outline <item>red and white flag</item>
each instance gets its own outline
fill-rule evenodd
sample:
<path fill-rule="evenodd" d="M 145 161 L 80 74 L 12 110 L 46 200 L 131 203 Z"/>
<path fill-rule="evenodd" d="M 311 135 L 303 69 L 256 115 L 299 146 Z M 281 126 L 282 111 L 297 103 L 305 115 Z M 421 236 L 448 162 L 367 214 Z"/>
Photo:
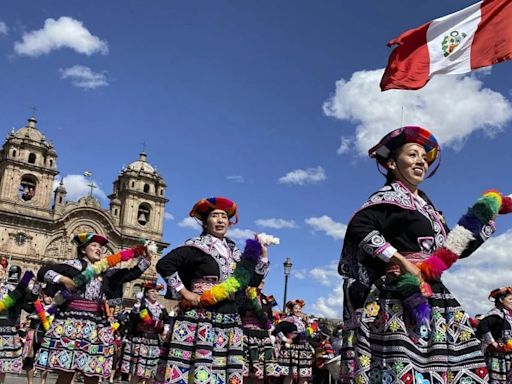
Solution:
<path fill-rule="evenodd" d="M 440 74 L 463 74 L 478 68 L 489 66 L 512 58 L 512 0 L 484 0 L 459 11 L 434 20 L 415 29 L 409 30 L 389 42 L 388 46 L 398 45 L 392 52 L 380 84 L 381 90 L 398 89 L 408 89 L 412 90 L 422 88 L 432 76 Z"/>

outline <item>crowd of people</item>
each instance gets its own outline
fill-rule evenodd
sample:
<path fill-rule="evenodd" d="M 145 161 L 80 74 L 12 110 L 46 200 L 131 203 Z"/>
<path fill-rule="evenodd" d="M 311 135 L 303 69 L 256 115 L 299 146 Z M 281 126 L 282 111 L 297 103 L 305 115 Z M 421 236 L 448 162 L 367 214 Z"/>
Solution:
<path fill-rule="evenodd" d="M 244 383 L 352 383 L 491 384 L 512 382 L 512 286 L 495 289 L 489 295 L 495 306 L 478 320 L 472 319 L 442 281 L 442 274 L 460 259 L 468 257 L 495 232 L 497 215 L 512 212 L 512 199 L 493 190 L 486 191 L 450 230 L 441 212 L 418 186 L 428 177 L 433 176 L 440 162 L 440 146 L 434 135 L 423 127 L 407 126 L 392 131 L 368 151 L 385 175 L 385 185 L 370 196 L 348 223 L 338 270 L 343 279 L 343 327 L 335 331 L 303 315 L 304 300 L 286 302 L 286 314 L 275 311 L 275 299 L 262 293 L 269 264 L 267 238 L 257 236 L 247 241 L 243 251 L 227 236 L 228 228 L 238 222 L 237 204 L 225 197 L 204 198 L 195 204 L 190 213 L 203 226 L 200 235 L 190 239 L 158 260 L 156 270 L 167 286 L 168 294 L 179 299 L 179 306 L 170 312 L 158 299 L 164 286 L 147 280 L 137 303 L 127 311 L 112 310 L 121 303 L 123 284 L 141 277 L 151 263 L 153 245 L 150 241 L 105 257 L 103 250 L 109 239 L 97 233 L 79 233 L 73 239 L 77 254 L 63 263 L 46 265 L 37 271 L 23 271 L 2 261 L 0 315 L 0 383 L 4 382 L 5 374 L 26 371 L 28 382 L 32 384 L 34 368 L 41 371 L 41 382 L 45 383 L 47 371 L 57 374 L 57 384 L 71 383 L 79 374 L 86 384 L 119 378 L 130 383 L 235 384 Z M 333 379 L 326 367 L 334 361 L 340 372 Z M 120 262 L 138 260 L 131 268 L 119 268 Z M 21 311 L 29 313 L 25 327 L 20 327 Z"/>

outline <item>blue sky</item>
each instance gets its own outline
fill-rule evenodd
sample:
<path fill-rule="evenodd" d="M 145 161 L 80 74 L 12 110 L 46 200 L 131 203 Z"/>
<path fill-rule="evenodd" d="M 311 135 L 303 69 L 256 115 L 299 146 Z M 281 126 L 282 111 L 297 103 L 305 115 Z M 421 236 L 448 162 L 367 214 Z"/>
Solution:
<path fill-rule="evenodd" d="M 443 144 L 442 165 L 436 176 L 422 185 L 452 226 L 484 189 L 495 188 L 511 194 L 510 161 L 512 106 L 510 99 L 510 62 L 463 77 L 446 76 L 435 78 L 421 91 L 379 91 L 378 84 L 390 52 L 385 43 L 405 30 L 473 4 L 469 1 L 425 1 L 412 4 L 404 0 L 355 2 L 325 0 L 321 2 L 289 0 L 277 1 L 40 1 L 36 3 L 22 0 L 4 2 L 0 19 L 0 106 L 0 128 L 5 134 L 24 125 L 35 105 L 39 128 L 55 146 L 59 156 L 57 165 L 72 199 L 86 192 L 81 172 L 91 169 L 103 207 L 120 168 L 137 159 L 144 144 L 150 161 L 166 180 L 168 203 L 163 239 L 175 246 L 198 232 L 184 221 L 192 205 L 202 197 L 218 195 L 233 198 L 240 206 L 240 222 L 232 233 L 241 242 L 246 234 L 261 230 L 279 237 L 282 244 L 271 249 L 272 268 L 266 290 L 282 301 L 284 279 L 282 263 L 287 256 L 294 260 L 287 298 L 304 297 L 308 312 L 334 316 L 341 312 L 340 283 L 335 268 L 340 252 L 346 223 L 371 192 L 382 186 L 383 178 L 364 152 L 384 134 L 400 125 L 403 105 L 404 123 L 422 125 L 432 130 Z M 499 217 L 497 237 L 469 259 L 460 262 L 446 275 L 446 284 L 473 314 L 489 307 L 485 293 L 499 285 L 512 284 L 507 252 L 512 246 L 512 217 Z"/>

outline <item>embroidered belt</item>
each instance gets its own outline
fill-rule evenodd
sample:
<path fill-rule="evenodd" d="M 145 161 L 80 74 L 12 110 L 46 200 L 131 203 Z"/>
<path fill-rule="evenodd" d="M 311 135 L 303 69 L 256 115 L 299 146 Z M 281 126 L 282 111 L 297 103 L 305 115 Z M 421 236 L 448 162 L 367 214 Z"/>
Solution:
<path fill-rule="evenodd" d="M 211 288 L 216 284 L 218 283 L 218 277 L 214 276 L 206 276 L 200 279 L 193 279 L 191 282 L 191 288 L 192 292 L 193 292 L 200 295 L 205 291 Z"/>
<path fill-rule="evenodd" d="M 73 310 L 89 312 L 100 312 L 104 311 L 102 305 L 94 301 L 82 299 L 75 299 L 73 300 L 68 302 L 67 305 L 67 309 L 69 310 Z"/>
<path fill-rule="evenodd" d="M 398 252 L 401 254 L 409 261 L 415 265 L 420 263 L 430 257 L 430 255 L 425 253 L 417 252 L 408 252 L 410 253 L 402 252 Z M 386 269 L 386 274 L 390 273 L 398 275 L 401 273 L 400 266 L 394 263 L 389 263 Z"/>

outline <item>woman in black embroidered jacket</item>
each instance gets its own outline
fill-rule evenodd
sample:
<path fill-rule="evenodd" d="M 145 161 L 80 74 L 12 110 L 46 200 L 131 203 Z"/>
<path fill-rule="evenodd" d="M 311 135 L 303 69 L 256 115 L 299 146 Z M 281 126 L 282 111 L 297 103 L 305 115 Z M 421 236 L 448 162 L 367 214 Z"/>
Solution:
<path fill-rule="evenodd" d="M 387 135 L 369 152 L 387 172 L 387 181 L 384 187 L 370 196 L 349 222 L 339 265 L 339 272 L 344 278 L 344 328 L 341 355 L 341 378 L 343 383 L 446 383 L 459 384 L 469 382 L 476 384 L 487 382 L 487 372 L 479 344 L 468 321 L 468 316 L 457 301 L 440 280 L 430 282 L 433 293 L 428 300 L 431 310 L 429 325 L 416 326 L 404 313 L 403 301 L 398 291 L 397 280 L 401 274 L 407 272 L 421 279 L 421 272 L 415 264 L 424 260 L 443 245 L 449 231 L 442 215 L 419 186 L 426 176 L 429 168 L 436 162 L 440 148 L 434 136 L 424 128 L 407 126 L 393 131 Z M 485 241 L 495 229 L 490 221 L 469 244 L 460 257 L 466 257 Z"/>
<path fill-rule="evenodd" d="M 104 237 L 94 233 L 82 233 L 74 236 L 73 240 L 77 247 L 77 258 L 66 261 L 60 264 L 55 264 L 41 268 L 38 273 L 38 280 L 48 282 L 48 291 L 54 293 L 58 290 L 67 290 L 72 294 L 61 307 L 43 339 L 41 347 L 36 357 L 36 367 L 40 369 L 54 371 L 59 374 L 57 384 L 69 384 L 76 372 L 83 372 L 85 384 L 93 384 L 98 382 L 99 378 L 110 378 L 114 349 L 114 342 L 113 330 L 108 321 L 105 311 L 105 302 L 107 294 L 104 289 L 102 275 L 95 276 L 84 285 L 77 288 L 73 278 L 79 275 L 90 265 L 102 259 L 102 247 L 109 241 Z M 150 253 L 147 247 L 144 251 L 147 259 L 141 258 L 137 266 L 130 268 L 118 269 L 115 274 L 109 277 L 111 283 L 121 284 L 138 278 L 144 270 L 150 266 Z"/>
<path fill-rule="evenodd" d="M 307 383 L 312 376 L 312 372 L 314 349 L 306 338 L 306 329 L 307 325 L 304 319 L 302 308 L 305 304 L 303 300 L 298 299 L 286 303 L 286 308 L 289 315 L 277 324 L 273 332 L 279 339 L 280 345 L 278 361 L 282 369 L 282 376 L 284 376 L 283 384 L 290 384 L 294 382 L 301 384 Z"/>
<path fill-rule="evenodd" d="M 128 325 L 130 337 L 126 338 L 123 353 L 120 372 L 131 375 L 130 384 L 141 383 L 151 383 L 155 377 L 161 346 L 160 335 L 165 335 L 169 332 L 168 313 L 164 306 L 158 302 L 158 291 L 162 290 L 163 286 L 153 281 L 149 281 L 144 284 L 143 295 L 140 302 L 137 302 L 132 308 Z"/>
<path fill-rule="evenodd" d="M 237 384 L 242 382 L 244 360 L 243 349 L 243 333 L 235 299 L 231 297 L 212 306 L 205 307 L 199 306 L 201 294 L 216 284 L 224 281 L 231 276 L 242 254 L 233 241 L 225 236 L 229 226 L 237 222 L 237 208 L 235 203 L 225 198 L 216 197 L 201 200 L 191 209 L 190 216 L 198 219 L 203 227 L 203 232 L 200 236 L 188 240 L 181 246 L 175 249 L 158 261 L 156 268 L 159 274 L 166 280 L 169 287 L 179 293 L 183 299 L 197 307 L 184 310 L 176 316 L 170 335 L 170 340 L 163 350 L 157 373 L 157 383 L 184 383 L 193 384 L 206 383 L 217 384 L 224 383 Z M 257 286 L 263 277 L 267 265 L 264 262 L 256 266 L 256 274 L 260 277 L 252 282 Z"/>
<path fill-rule="evenodd" d="M 484 354 L 489 372 L 489 384 L 503 384 L 512 382 L 512 341 L 512 287 L 501 287 L 490 292 L 489 298 L 495 302 L 495 307 L 488 312 L 479 322 L 477 327 L 476 334 L 482 343 L 482 350 Z"/>
<path fill-rule="evenodd" d="M 29 312 L 33 311 L 33 301 L 37 298 L 37 294 L 29 291 L 25 284 L 20 285 L 21 269 L 19 266 L 13 265 L 9 268 L 6 281 L 0 281 L 0 299 L 4 298 L 4 296 L 21 287 L 26 287 L 23 290 L 23 297 L 12 306 L 5 310 L 0 312 L 0 383 L 4 383 L 6 373 L 16 374 L 20 374 L 22 370 L 22 360 L 23 344 L 18 331 L 20 323 L 20 318 L 22 310 Z M 2 258 L 0 269 L 7 268 L 7 260 Z"/>

